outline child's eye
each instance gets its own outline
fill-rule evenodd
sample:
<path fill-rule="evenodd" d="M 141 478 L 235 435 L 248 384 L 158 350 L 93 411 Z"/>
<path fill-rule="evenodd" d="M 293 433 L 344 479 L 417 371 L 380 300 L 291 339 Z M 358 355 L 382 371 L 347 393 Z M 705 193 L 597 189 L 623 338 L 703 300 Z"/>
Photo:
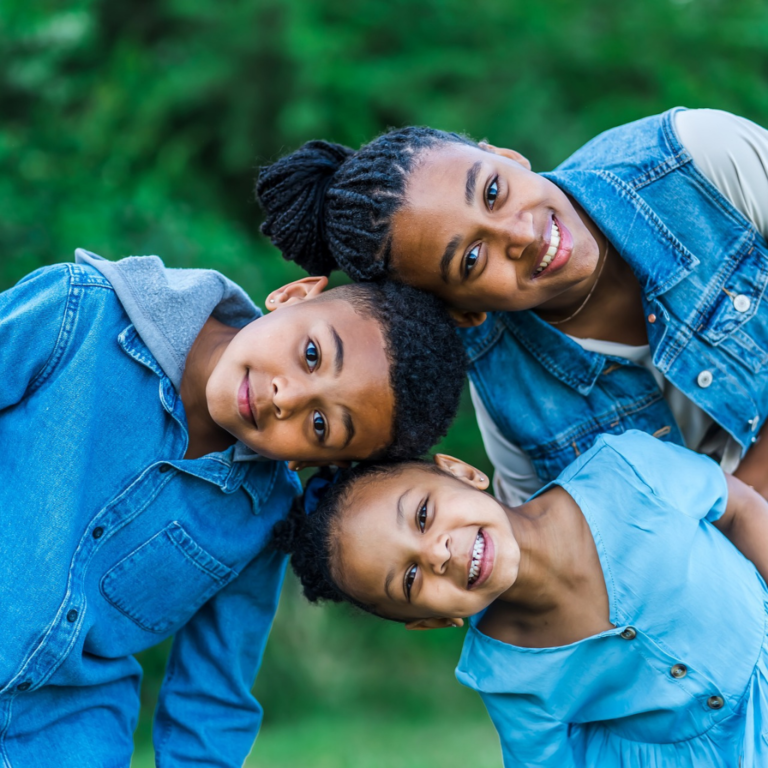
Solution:
<path fill-rule="evenodd" d="M 480 244 L 478 244 L 467 253 L 464 260 L 464 276 L 466 277 L 471 270 L 476 266 L 480 256 Z"/>
<path fill-rule="evenodd" d="M 319 351 L 316 345 L 311 340 L 307 344 L 305 351 L 305 359 L 310 371 L 313 371 L 316 367 L 319 360 Z"/>
<path fill-rule="evenodd" d="M 496 200 L 498 196 L 498 177 L 495 177 L 491 182 L 486 191 L 486 202 L 488 206 L 489 210 L 493 210 L 494 205 Z"/>
<path fill-rule="evenodd" d="M 321 413 L 316 410 L 313 414 L 313 429 L 316 435 L 320 439 L 321 443 L 325 439 L 327 428 L 325 419 Z"/>
<path fill-rule="evenodd" d="M 417 513 L 417 524 L 421 532 L 423 533 L 425 529 L 427 518 L 427 503 L 425 502 L 419 509 Z"/>
<path fill-rule="evenodd" d="M 411 590 L 415 580 L 416 574 L 416 566 L 414 565 L 407 570 L 405 577 L 405 589 L 407 598 L 410 602 L 411 596 Z"/>

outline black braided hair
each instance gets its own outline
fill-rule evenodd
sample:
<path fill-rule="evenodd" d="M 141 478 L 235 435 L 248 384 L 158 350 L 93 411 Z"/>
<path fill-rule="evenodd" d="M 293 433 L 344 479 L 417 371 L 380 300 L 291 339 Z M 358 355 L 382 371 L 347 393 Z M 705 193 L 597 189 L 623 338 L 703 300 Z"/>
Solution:
<path fill-rule="evenodd" d="M 394 412 L 392 438 L 387 448 L 379 455 L 364 458 L 390 460 L 422 455 L 445 434 L 458 408 L 466 369 L 466 357 L 455 325 L 440 299 L 416 289 L 396 282 L 345 285 L 322 295 L 321 301 L 343 296 L 358 311 L 372 317 L 379 323 L 385 340 L 386 352 L 390 365 L 390 383 L 394 396 Z"/>
<path fill-rule="evenodd" d="M 379 280 L 391 276 L 391 218 L 404 203 L 407 180 L 420 154 L 426 150 L 445 143 L 477 144 L 467 137 L 426 127 L 408 127 L 383 134 L 356 152 L 347 147 L 322 141 L 310 141 L 296 151 L 261 169 L 256 186 L 256 193 L 267 215 L 261 230 L 281 251 L 285 259 L 294 261 L 312 275 L 328 275 L 333 269 L 341 269 L 355 281 Z"/>
<path fill-rule="evenodd" d="M 348 504 L 351 492 L 359 483 L 397 474 L 409 466 L 415 465 L 428 471 L 444 474 L 443 470 L 431 462 L 416 459 L 406 461 L 374 464 L 362 463 L 351 469 L 340 471 L 338 477 L 321 498 L 316 510 L 309 514 L 305 514 L 303 496 L 297 497 L 287 518 L 274 526 L 272 537 L 272 546 L 280 551 L 290 554 L 292 568 L 301 582 L 304 595 L 310 602 L 346 602 L 366 612 L 389 619 L 377 613 L 374 607 L 353 597 L 340 588 L 337 577 L 339 563 L 334 561 L 338 554 L 338 538 L 340 517 Z M 326 469 L 321 469 L 320 474 L 330 475 Z"/>

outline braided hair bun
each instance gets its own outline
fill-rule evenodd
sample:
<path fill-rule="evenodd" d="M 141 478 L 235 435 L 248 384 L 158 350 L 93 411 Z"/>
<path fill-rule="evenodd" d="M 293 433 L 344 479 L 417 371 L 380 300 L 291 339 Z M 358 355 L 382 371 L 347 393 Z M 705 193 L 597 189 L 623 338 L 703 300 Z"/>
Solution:
<path fill-rule="evenodd" d="M 260 170 L 255 192 L 268 215 L 260 229 L 282 252 L 286 259 L 294 261 L 312 275 L 329 275 L 338 265 L 327 245 L 325 231 L 325 205 L 326 193 L 337 171 L 346 160 L 354 154 L 353 150 L 345 146 L 314 139 L 295 152 Z"/>

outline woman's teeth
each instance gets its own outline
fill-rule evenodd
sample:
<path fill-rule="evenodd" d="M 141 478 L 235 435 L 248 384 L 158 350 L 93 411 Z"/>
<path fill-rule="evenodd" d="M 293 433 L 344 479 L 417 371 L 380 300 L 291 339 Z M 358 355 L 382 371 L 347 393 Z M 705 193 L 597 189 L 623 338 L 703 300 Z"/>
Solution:
<path fill-rule="evenodd" d="M 479 575 L 480 571 L 482 558 L 485 547 L 485 541 L 482 533 L 478 531 L 472 554 L 472 562 L 469 574 L 468 582 L 470 585 L 475 582 Z"/>
<path fill-rule="evenodd" d="M 550 245 L 543 259 L 534 274 L 538 274 L 544 270 L 551 262 L 557 252 L 560 242 L 560 232 L 556 222 L 553 219 L 552 227 Z"/>

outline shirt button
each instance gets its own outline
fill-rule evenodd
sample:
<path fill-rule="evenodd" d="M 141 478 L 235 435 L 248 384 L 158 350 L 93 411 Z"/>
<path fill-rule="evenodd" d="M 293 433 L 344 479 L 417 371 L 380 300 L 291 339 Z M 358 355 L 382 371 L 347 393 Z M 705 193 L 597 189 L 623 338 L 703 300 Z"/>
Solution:
<path fill-rule="evenodd" d="M 632 640 L 636 638 L 637 632 L 634 627 L 628 626 L 620 633 L 620 637 L 626 640 Z"/>
<path fill-rule="evenodd" d="M 657 319 L 655 314 L 652 313 L 648 315 L 647 319 L 648 323 L 652 324 L 656 322 L 656 318 Z"/>
<path fill-rule="evenodd" d="M 721 709 L 724 705 L 724 700 L 720 695 L 715 695 L 707 698 L 707 705 L 710 709 L 717 710 Z"/>
<path fill-rule="evenodd" d="M 172 467 L 170 465 L 166 464 L 162 464 L 159 468 L 158 472 L 163 473 L 169 472 Z"/>
<path fill-rule="evenodd" d="M 755 431 L 757 429 L 759 422 L 759 416 L 756 416 L 748 422 L 750 426 L 751 431 Z"/>
<path fill-rule="evenodd" d="M 713 375 L 709 370 L 705 370 L 700 372 L 697 378 L 697 382 L 700 387 L 705 388 L 709 387 L 713 380 Z"/>
<path fill-rule="evenodd" d="M 24 691 L 28 690 L 31 686 L 31 682 L 23 682 L 16 687 L 20 691 Z"/>
<path fill-rule="evenodd" d="M 67 613 L 66 617 L 68 622 L 73 623 L 71 622 L 77 621 L 76 620 L 78 616 L 78 611 L 74 609 L 72 609 Z"/>
<path fill-rule="evenodd" d="M 740 294 L 735 297 L 733 302 L 735 310 L 738 312 L 743 313 L 749 310 L 751 303 L 750 299 L 746 295 Z"/>
<path fill-rule="evenodd" d="M 103 527 L 97 527 L 93 529 L 92 535 L 94 539 L 99 539 L 103 535 L 104 531 Z"/>
<path fill-rule="evenodd" d="M 682 664 L 675 664 L 670 671 L 671 676 L 676 679 L 680 679 L 686 676 L 687 672 L 687 667 Z"/>

